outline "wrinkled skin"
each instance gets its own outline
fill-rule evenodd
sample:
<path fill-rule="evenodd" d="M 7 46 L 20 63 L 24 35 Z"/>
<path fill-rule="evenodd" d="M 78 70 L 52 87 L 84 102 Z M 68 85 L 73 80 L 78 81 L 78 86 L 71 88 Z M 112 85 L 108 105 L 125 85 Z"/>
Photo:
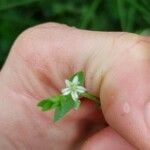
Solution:
<path fill-rule="evenodd" d="M 86 150 L 107 150 L 136 150 L 134 149 L 146 150 L 150 150 L 150 130 L 145 117 L 145 108 L 149 101 L 150 92 L 150 38 L 127 33 L 103 32 L 85 31 L 53 23 L 48 23 L 28 29 L 19 36 L 12 47 L 10 54 L 0 74 L 0 147 L 4 150 L 46 150 L 50 149 L 55 150 L 73 150 L 77 149 Z M 86 77 L 85 87 L 92 93 L 100 97 L 102 110 L 96 107 L 93 102 L 82 99 L 81 108 L 77 111 L 73 110 L 66 115 L 62 120 L 56 123 L 52 123 L 53 111 L 42 113 L 36 105 L 39 100 L 50 95 L 57 95 L 64 86 L 64 81 L 66 78 L 79 70 L 84 70 Z"/>

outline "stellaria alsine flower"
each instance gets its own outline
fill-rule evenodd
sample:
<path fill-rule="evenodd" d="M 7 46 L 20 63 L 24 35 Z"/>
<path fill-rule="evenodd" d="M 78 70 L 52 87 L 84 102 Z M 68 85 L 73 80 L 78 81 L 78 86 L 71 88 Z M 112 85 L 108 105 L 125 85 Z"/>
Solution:
<path fill-rule="evenodd" d="M 47 111 L 53 109 L 55 109 L 53 121 L 54 119 L 54 123 L 55 122 L 59 120 L 65 116 L 71 109 L 73 109 L 77 110 L 80 106 L 80 102 L 79 98 L 82 97 L 93 101 L 96 102 L 97 106 L 100 106 L 100 99 L 97 97 L 88 92 L 84 86 L 83 88 L 85 81 L 85 77 L 83 71 L 78 71 L 80 72 L 75 73 L 66 80 L 65 81 L 66 86 L 63 90 L 62 88 L 61 94 L 54 96 L 50 96 L 40 101 L 37 105 L 40 107 L 41 107 L 42 111 Z"/>
<path fill-rule="evenodd" d="M 81 87 L 78 77 L 79 76 L 75 76 L 72 81 L 66 80 L 65 79 L 66 88 L 62 89 L 62 91 L 61 91 L 63 95 L 67 95 L 71 94 L 71 96 L 74 101 L 78 100 L 79 96 L 80 93 L 84 93 L 86 90 L 87 92 L 86 87 L 85 89 L 82 85 Z"/>

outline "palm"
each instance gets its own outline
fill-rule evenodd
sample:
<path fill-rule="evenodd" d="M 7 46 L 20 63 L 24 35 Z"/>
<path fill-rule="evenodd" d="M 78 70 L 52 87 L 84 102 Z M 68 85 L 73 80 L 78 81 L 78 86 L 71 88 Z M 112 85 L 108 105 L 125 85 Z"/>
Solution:
<path fill-rule="evenodd" d="M 15 122 L 11 122 L 16 124 L 11 130 L 15 131 L 13 136 L 20 139 L 24 144 L 27 149 L 52 149 L 50 148 L 56 149 L 60 149 L 64 150 L 78 147 L 81 143 L 85 141 L 86 138 L 94 132 L 96 125 L 99 129 L 101 127 L 100 124 L 101 119 L 100 116 L 101 112 L 96 107 L 94 103 L 82 100 L 81 108 L 77 111 L 71 111 L 64 119 L 57 123 L 53 123 L 52 118 L 52 112 L 44 113 L 40 111 L 37 106 L 37 101 L 46 96 L 51 95 L 55 95 L 58 91 L 52 87 L 51 82 L 48 87 L 43 81 L 50 80 L 55 82 L 57 80 L 52 75 L 49 79 L 43 76 L 41 82 L 37 74 L 33 75 L 35 72 L 35 70 L 30 69 L 30 71 L 27 69 L 25 73 L 26 75 L 22 74 L 22 77 L 20 81 L 17 79 L 21 78 L 19 76 L 23 70 L 19 70 L 18 74 L 14 77 L 12 77 L 12 81 L 17 81 L 13 87 L 7 90 L 10 90 L 9 97 L 9 104 L 13 108 L 9 111 L 12 115 L 9 117 L 13 117 L 13 115 L 18 114 L 19 116 Z M 31 68 L 27 64 L 26 68 Z M 59 89 L 60 87 L 56 85 L 56 88 Z M 15 93 L 11 95 L 11 91 Z M 22 68 L 21 63 L 20 61 L 20 67 Z M 44 72 L 38 72 L 42 74 Z M 17 70 L 17 69 L 13 71 L 16 72 Z M 64 79 L 61 80 L 64 81 Z M 47 93 L 44 92 L 47 91 Z M 103 120 L 102 123 L 103 126 Z M 46 87 L 48 88 L 43 88 Z"/>

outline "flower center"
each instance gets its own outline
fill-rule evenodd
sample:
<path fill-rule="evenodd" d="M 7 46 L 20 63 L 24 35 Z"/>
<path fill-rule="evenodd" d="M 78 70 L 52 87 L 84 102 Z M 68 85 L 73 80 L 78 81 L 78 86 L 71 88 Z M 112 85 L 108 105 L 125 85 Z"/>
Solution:
<path fill-rule="evenodd" d="M 71 86 L 71 90 L 74 91 L 78 90 L 77 89 L 77 85 L 73 84 Z"/>

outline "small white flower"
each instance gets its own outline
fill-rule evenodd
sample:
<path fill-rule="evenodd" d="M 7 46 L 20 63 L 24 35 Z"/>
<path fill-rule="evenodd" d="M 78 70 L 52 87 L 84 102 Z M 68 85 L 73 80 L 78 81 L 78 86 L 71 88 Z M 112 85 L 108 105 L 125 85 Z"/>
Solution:
<path fill-rule="evenodd" d="M 79 96 L 79 93 L 84 93 L 86 90 L 84 87 L 79 85 L 79 81 L 78 76 L 75 76 L 72 81 L 66 80 L 65 79 L 66 88 L 62 89 L 62 91 L 61 91 L 63 95 L 67 95 L 71 94 L 72 98 L 74 101 L 78 100 Z"/>

